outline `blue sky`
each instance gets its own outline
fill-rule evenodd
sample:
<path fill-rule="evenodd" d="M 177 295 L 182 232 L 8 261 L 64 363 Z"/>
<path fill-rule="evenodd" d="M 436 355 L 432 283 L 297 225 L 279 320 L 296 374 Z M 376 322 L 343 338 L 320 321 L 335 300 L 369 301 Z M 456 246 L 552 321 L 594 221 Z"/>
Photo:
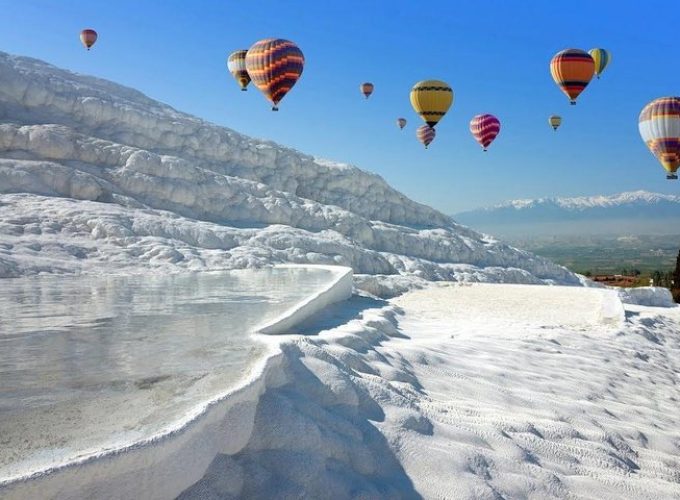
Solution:
<path fill-rule="evenodd" d="M 310 154 L 348 162 L 383 176 L 388 182 L 411 197 L 449 213 L 513 198 L 605 194 L 640 189 L 669 193 L 680 193 L 680 182 L 666 182 L 663 170 L 642 143 L 637 128 L 638 113 L 647 102 L 661 96 L 680 94 L 677 20 L 680 16 L 678 1 L 577 1 L 566 2 L 496 0 L 460 2 L 432 1 L 206 1 L 72 1 L 0 0 L 0 50 L 39 58 L 64 68 L 105 78 L 136 88 L 176 108 L 253 136 L 270 139 Z M 226 70 L 227 54 L 268 36 L 295 40 L 307 57 L 303 76 L 275 113 L 254 86 L 243 94 Z M 572 107 L 550 78 L 549 61 L 554 53 L 568 47 L 583 48 L 604 47 L 613 53 L 613 61 L 599 82 L 594 80 Z M 408 93 L 414 82 L 430 78 L 446 80 L 455 90 L 455 104 L 437 127 L 437 138 L 427 151 L 415 140 L 415 128 L 422 124 L 409 105 Z M 467 129 L 472 115 L 486 112 L 495 114 L 502 122 L 501 134 L 484 154 Z M 96 29 L 101 37 L 90 54 L 81 47 L 77 33 L 86 26 Z M 365 80 L 376 84 L 374 95 L 366 102 L 357 87 Z M 563 115 L 563 125 L 556 134 L 546 123 L 551 113 Z M 401 115 L 410 121 L 402 132 L 394 122 Z"/>

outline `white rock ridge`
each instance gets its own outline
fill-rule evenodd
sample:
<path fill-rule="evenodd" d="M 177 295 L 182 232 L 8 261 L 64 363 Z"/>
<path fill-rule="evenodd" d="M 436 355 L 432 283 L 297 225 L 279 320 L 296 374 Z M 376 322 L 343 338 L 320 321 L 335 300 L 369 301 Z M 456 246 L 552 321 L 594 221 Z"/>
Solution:
<path fill-rule="evenodd" d="M 455 223 L 452 219 L 395 191 L 380 177 L 347 165 L 324 161 L 269 142 L 256 140 L 182 113 L 132 90 L 101 79 L 74 74 L 33 59 L 0 53 L 0 194 L 0 270 L 0 278 L 47 272 L 133 272 L 244 268 L 284 262 L 351 265 L 357 273 L 379 275 L 410 275 L 429 280 L 457 280 L 580 284 L 575 275 L 547 260 L 513 248 Z"/>

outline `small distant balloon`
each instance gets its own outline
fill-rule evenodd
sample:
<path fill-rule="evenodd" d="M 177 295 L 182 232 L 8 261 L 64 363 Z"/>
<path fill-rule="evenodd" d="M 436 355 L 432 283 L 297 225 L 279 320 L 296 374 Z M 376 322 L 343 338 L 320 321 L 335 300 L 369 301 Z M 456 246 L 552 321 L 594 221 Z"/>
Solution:
<path fill-rule="evenodd" d="M 278 112 L 278 104 L 297 82 L 303 71 L 305 61 L 303 53 L 295 43 L 282 39 L 270 38 L 256 42 L 247 52 L 245 60 L 247 72 L 255 85 L 273 105 L 272 110 Z"/>
<path fill-rule="evenodd" d="M 406 126 L 407 122 L 408 121 L 404 118 L 398 118 L 396 122 L 399 128 L 402 129 Z"/>
<path fill-rule="evenodd" d="M 242 91 L 247 91 L 247 87 L 251 80 L 246 68 L 245 60 L 247 52 L 247 50 L 236 50 L 229 55 L 227 62 L 227 66 L 229 71 L 232 75 L 239 85 Z"/>
<path fill-rule="evenodd" d="M 410 93 L 410 100 L 413 108 L 420 117 L 432 128 L 441 120 L 453 103 L 454 95 L 452 88 L 445 82 L 437 80 L 425 80 L 419 82 L 414 85 Z"/>
<path fill-rule="evenodd" d="M 562 120 L 561 116 L 557 115 L 551 115 L 548 120 L 550 126 L 555 130 L 561 125 Z"/>
<path fill-rule="evenodd" d="M 371 94 L 372 94 L 374 89 L 374 85 L 373 84 L 369 82 L 365 82 L 360 85 L 360 90 L 361 92 L 365 97 L 367 100 Z"/>
<path fill-rule="evenodd" d="M 680 97 L 673 96 L 659 98 L 646 105 L 641 112 L 639 118 L 639 131 L 644 142 L 661 164 L 667 173 L 666 179 L 678 179 L 677 171 L 680 166 Z"/>
<path fill-rule="evenodd" d="M 436 134 L 435 129 L 427 124 L 419 126 L 416 132 L 417 139 L 425 146 L 426 150 L 429 145 L 434 139 Z"/>
<path fill-rule="evenodd" d="M 499 134 L 501 125 L 499 120 L 494 115 L 488 114 L 480 114 L 473 117 L 470 123 L 470 130 L 474 138 L 482 147 L 485 152 L 489 146 Z"/>
<path fill-rule="evenodd" d="M 558 53 L 552 58 L 550 66 L 551 74 L 555 82 L 569 99 L 571 104 L 575 106 L 577 97 L 581 94 L 593 77 L 595 70 L 595 64 L 592 57 L 584 51 L 579 49 L 567 49 Z"/>
<path fill-rule="evenodd" d="M 83 29 L 80 34 L 80 39 L 82 43 L 86 48 L 89 52 L 90 49 L 95 43 L 98 37 L 98 35 L 96 31 L 92 29 Z"/>
<path fill-rule="evenodd" d="M 594 48 L 589 51 L 590 56 L 593 58 L 595 65 L 595 74 L 599 80 L 600 76 L 611 61 L 611 54 L 607 50 L 600 48 Z"/>

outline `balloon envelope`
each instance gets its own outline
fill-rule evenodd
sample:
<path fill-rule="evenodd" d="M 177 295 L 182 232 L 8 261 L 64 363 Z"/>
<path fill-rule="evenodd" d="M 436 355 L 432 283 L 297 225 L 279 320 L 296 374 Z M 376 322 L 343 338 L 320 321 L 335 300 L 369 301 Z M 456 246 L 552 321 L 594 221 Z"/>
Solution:
<path fill-rule="evenodd" d="M 550 126 L 552 126 L 554 130 L 558 130 L 557 129 L 560 125 L 562 121 L 562 118 L 558 115 L 551 115 L 549 118 L 548 123 L 549 121 Z"/>
<path fill-rule="evenodd" d="M 427 150 L 428 145 L 434 140 L 436 133 L 434 129 L 428 125 L 424 124 L 419 127 L 416 131 L 417 138 L 425 147 Z"/>
<path fill-rule="evenodd" d="M 80 39 L 84 46 L 89 50 L 93 46 L 96 41 L 98 37 L 97 32 L 92 29 L 83 29 L 80 34 Z"/>
<path fill-rule="evenodd" d="M 277 105 L 296 83 L 302 74 L 305 60 L 302 52 L 297 45 L 290 41 L 282 39 L 269 38 L 256 42 L 247 52 L 245 61 L 248 74 L 257 87 L 273 105 L 273 110 L 278 110 Z"/>
<path fill-rule="evenodd" d="M 372 94 L 374 89 L 374 85 L 373 84 L 369 82 L 365 82 L 360 85 L 360 89 L 363 95 L 368 99 L 368 97 Z"/>
<path fill-rule="evenodd" d="M 470 123 L 470 130 L 473 136 L 476 140 L 483 148 L 485 152 L 487 148 L 490 145 L 500 132 L 500 122 L 494 115 L 488 114 L 480 114 L 473 117 Z"/>
<path fill-rule="evenodd" d="M 246 91 L 251 79 L 247 71 L 245 61 L 247 50 L 237 50 L 230 54 L 227 61 L 227 66 L 229 71 L 240 86 L 242 91 Z"/>
<path fill-rule="evenodd" d="M 595 73 L 598 79 L 610 62 L 611 60 L 611 54 L 604 49 L 600 48 L 594 48 L 589 51 L 589 55 L 593 58 L 595 66 Z"/>
<path fill-rule="evenodd" d="M 593 77 L 595 69 L 595 64 L 592 57 L 584 51 L 579 49 L 567 49 L 558 53 L 552 58 L 550 66 L 551 74 L 555 82 L 570 100 L 571 104 L 576 104 L 576 99 L 586 87 Z"/>
<path fill-rule="evenodd" d="M 644 107 L 639 117 L 639 131 L 646 145 L 659 161 L 668 174 L 666 178 L 677 179 L 677 171 L 680 164 L 680 97 L 662 97 L 651 102 Z"/>
<path fill-rule="evenodd" d="M 426 80 L 418 82 L 414 85 L 410 93 L 410 100 L 414 110 L 430 127 L 434 127 L 443 117 L 452 105 L 454 98 L 454 94 L 452 88 L 445 82 L 437 80 Z"/>

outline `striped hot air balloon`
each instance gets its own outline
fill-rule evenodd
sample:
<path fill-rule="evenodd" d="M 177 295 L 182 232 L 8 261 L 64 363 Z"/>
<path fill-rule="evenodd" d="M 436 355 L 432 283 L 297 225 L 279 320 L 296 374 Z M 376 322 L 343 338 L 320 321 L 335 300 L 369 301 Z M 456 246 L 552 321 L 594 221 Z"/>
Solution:
<path fill-rule="evenodd" d="M 236 50 L 229 55 L 227 62 L 227 66 L 229 71 L 240 86 L 242 91 L 247 91 L 247 87 L 251 80 L 251 79 L 246 69 L 245 58 L 246 58 L 247 50 Z"/>
<path fill-rule="evenodd" d="M 424 124 L 417 128 L 416 133 L 417 138 L 425 147 L 427 149 L 429 144 L 434 140 L 436 133 L 434 128 L 427 124 Z"/>
<path fill-rule="evenodd" d="M 648 148 L 656 157 L 667 172 L 667 179 L 678 179 L 677 171 L 680 164 L 680 97 L 662 97 L 651 102 L 644 107 L 639 117 L 639 131 Z"/>
<path fill-rule="evenodd" d="M 410 100 L 413 107 L 416 112 L 430 127 L 435 127 L 437 123 L 441 120 L 453 103 L 454 95 L 452 88 L 447 83 L 437 80 L 425 80 L 419 82 L 414 85 L 410 93 Z"/>
<path fill-rule="evenodd" d="M 556 131 L 559 126 L 561 125 L 562 119 L 559 115 L 551 115 L 548 120 L 549 123 L 552 128 Z"/>
<path fill-rule="evenodd" d="M 360 85 L 360 90 L 367 100 L 371 94 L 372 94 L 374 89 L 374 85 L 373 84 L 369 82 L 365 82 Z"/>
<path fill-rule="evenodd" d="M 98 35 L 96 31 L 92 29 L 83 29 L 80 34 L 80 39 L 82 43 L 87 49 L 89 51 L 90 49 L 95 43 L 98 37 Z"/>
<path fill-rule="evenodd" d="M 479 144 L 483 147 L 483 151 L 487 151 L 487 148 L 493 141 L 500 132 L 500 122 L 494 115 L 488 114 L 480 114 L 473 117 L 470 123 L 470 130 L 473 136 Z"/>
<path fill-rule="evenodd" d="M 247 71 L 253 82 L 258 88 L 273 104 L 272 111 L 278 111 L 277 105 L 296 83 L 302 74 L 305 60 L 302 52 L 297 45 L 290 41 L 281 39 L 270 38 L 256 42 L 247 52 L 245 62 Z"/>
<path fill-rule="evenodd" d="M 569 99 L 572 105 L 576 105 L 576 99 L 586 87 L 593 77 L 595 69 L 595 64 L 592 57 L 584 51 L 579 49 L 566 49 L 556 54 L 551 60 L 550 69 L 553 78 L 556 83 Z"/>
<path fill-rule="evenodd" d="M 600 76 L 611 61 L 611 54 L 604 49 L 600 48 L 594 48 L 589 51 L 590 56 L 593 58 L 595 66 L 595 73 L 599 80 Z"/>
<path fill-rule="evenodd" d="M 402 129 L 406 126 L 407 122 L 408 121 L 404 118 L 398 118 L 396 122 L 400 129 Z"/>

